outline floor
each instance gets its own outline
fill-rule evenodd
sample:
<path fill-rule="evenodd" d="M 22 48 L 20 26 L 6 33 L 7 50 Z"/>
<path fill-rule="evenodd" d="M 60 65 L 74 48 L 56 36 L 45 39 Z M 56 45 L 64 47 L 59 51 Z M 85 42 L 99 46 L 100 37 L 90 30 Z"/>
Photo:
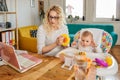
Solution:
<path fill-rule="evenodd" d="M 117 74 L 113 76 L 109 76 L 104 80 L 120 80 L 120 45 L 117 45 L 113 47 L 110 52 L 116 59 L 118 63 L 119 67 Z"/>

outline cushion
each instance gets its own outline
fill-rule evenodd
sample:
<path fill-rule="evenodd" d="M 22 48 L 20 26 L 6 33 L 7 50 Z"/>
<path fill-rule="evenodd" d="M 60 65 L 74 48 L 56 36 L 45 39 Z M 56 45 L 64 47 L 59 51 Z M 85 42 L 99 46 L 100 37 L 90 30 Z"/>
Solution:
<path fill-rule="evenodd" d="M 112 43 L 113 41 L 111 36 L 108 32 L 104 31 L 102 35 L 102 41 L 101 39 L 102 44 L 101 42 L 101 48 L 104 50 L 102 51 L 106 53 L 109 52 L 110 49 L 112 45 Z"/>
<path fill-rule="evenodd" d="M 37 32 L 37 30 L 30 30 L 30 36 L 34 38 L 36 38 Z"/>

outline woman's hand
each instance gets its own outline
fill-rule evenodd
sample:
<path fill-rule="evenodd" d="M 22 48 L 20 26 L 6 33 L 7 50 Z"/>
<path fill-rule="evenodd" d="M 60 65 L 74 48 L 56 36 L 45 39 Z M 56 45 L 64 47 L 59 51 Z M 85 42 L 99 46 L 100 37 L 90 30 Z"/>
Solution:
<path fill-rule="evenodd" d="M 59 36 L 56 40 L 56 44 L 60 46 L 61 46 L 64 40 L 64 37 L 63 36 Z"/>

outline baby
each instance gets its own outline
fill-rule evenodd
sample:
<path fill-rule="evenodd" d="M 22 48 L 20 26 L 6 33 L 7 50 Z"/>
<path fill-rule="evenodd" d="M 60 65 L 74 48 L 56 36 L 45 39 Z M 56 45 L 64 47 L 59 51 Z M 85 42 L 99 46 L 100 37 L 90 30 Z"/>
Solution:
<path fill-rule="evenodd" d="M 102 52 L 102 50 L 95 42 L 93 38 L 93 34 L 89 31 L 85 30 L 87 31 L 82 32 L 82 34 L 81 34 L 79 39 L 78 42 L 74 41 L 73 42 L 71 46 L 74 47 L 75 47 L 81 51 L 90 52 L 96 52 L 94 53 Z"/>

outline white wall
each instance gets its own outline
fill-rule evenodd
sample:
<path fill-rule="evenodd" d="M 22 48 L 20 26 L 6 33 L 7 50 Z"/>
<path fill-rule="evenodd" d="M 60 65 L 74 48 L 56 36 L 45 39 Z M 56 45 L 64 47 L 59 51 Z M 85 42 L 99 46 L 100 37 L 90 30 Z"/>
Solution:
<path fill-rule="evenodd" d="M 41 23 L 39 19 L 38 12 L 38 0 L 35 0 L 35 7 L 33 8 L 31 8 L 30 4 L 30 0 L 17 0 L 17 5 L 18 9 L 17 7 L 18 22 L 18 27 L 21 27 L 27 25 L 35 25 L 33 24 L 38 25 L 42 24 Z M 95 4 L 91 2 L 95 0 L 86 0 L 87 4 L 88 4 L 90 5 L 85 7 L 87 7 L 87 9 L 86 13 L 90 12 L 90 14 L 86 14 L 87 19 L 85 20 L 88 20 L 84 23 L 96 23 L 109 24 L 113 24 L 114 26 L 115 31 L 118 35 L 118 38 L 117 45 L 120 45 L 120 28 L 119 30 L 120 25 L 120 21 L 118 22 L 113 21 L 115 22 L 93 22 L 94 12 L 93 14 L 94 10 L 94 6 L 91 6 Z M 65 11 L 65 6 L 64 1 L 66 0 L 43 0 L 44 2 L 45 7 L 44 5 L 45 12 L 51 5 L 56 4 L 60 5 Z M 83 23 L 85 22 L 81 22 L 79 23 Z"/>
<path fill-rule="evenodd" d="M 38 1 L 40 0 L 35 0 L 35 7 L 31 7 L 30 2 L 32 0 L 17 0 L 17 15 L 18 23 L 18 27 L 20 27 L 28 25 L 35 25 L 33 24 L 38 25 L 42 24 L 41 23 L 40 19 L 39 21 L 38 7 Z M 64 6 L 63 2 L 65 1 L 63 0 L 41 0 L 44 1 L 44 6 L 45 4 L 44 9 L 45 11 L 51 6 L 54 4 L 60 5 L 62 8 Z"/>
<path fill-rule="evenodd" d="M 17 15 L 18 23 L 18 27 L 29 25 L 31 25 L 35 23 L 35 14 L 34 11 L 35 13 L 35 8 L 31 8 L 30 4 L 30 0 L 17 0 Z"/>
<path fill-rule="evenodd" d="M 114 26 L 115 31 L 118 35 L 118 39 L 116 44 L 119 45 L 120 45 L 120 22 L 117 22 L 112 24 L 114 24 Z"/>
<path fill-rule="evenodd" d="M 44 0 L 44 6 L 45 4 L 44 8 L 45 12 L 50 6 L 54 5 L 58 5 L 62 7 L 64 7 L 64 1 L 66 0 Z M 64 10 L 65 10 L 65 9 L 64 8 Z"/>

